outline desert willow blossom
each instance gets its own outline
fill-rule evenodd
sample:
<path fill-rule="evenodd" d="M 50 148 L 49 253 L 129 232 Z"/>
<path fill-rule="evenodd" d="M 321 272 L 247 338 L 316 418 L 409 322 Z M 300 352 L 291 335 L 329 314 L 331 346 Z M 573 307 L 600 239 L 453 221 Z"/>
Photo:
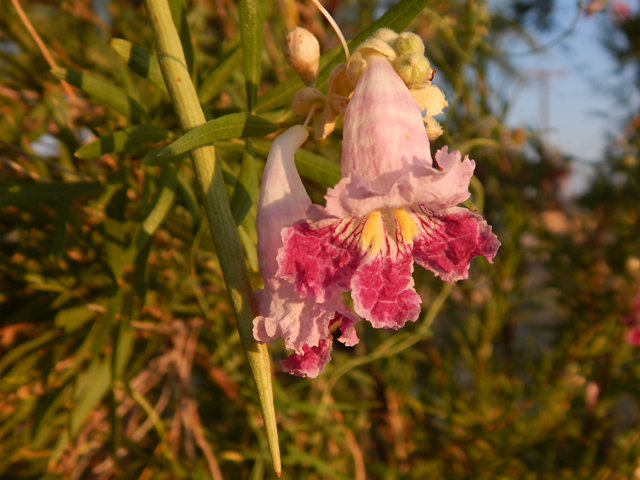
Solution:
<path fill-rule="evenodd" d="M 341 86 L 352 85 L 353 92 L 343 98 L 345 104 L 342 157 L 342 179 L 326 193 L 326 207 L 311 204 L 295 168 L 293 156 L 308 136 L 305 127 L 293 127 L 276 139 L 267 160 L 258 212 L 259 256 L 266 289 L 257 293 L 260 315 L 254 321 L 254 337 L 267 343 L 281 336 L 294 354 L 282 362 L 285 370 L 297 375 L 317 376 L 328 362 L 333 338 L 329 328 L 340 320 L 340 341 L 350 346 L 358 342 L 354 326 L 362 316 L 375 327 L 397 329 L 419 317 L 421 299 L 415 291 L 412 275 L 414 261 L 449 282 L 467 278 L 470 260 L 477 255 L 492 261 L 500 244 L 490 227 L 479 215 L 457 205 L 469 198 L 469 184 L 476 162 L 444 147 L 431 158 L 429 138 L 439 135 L 441 129 L 432 118 L 446 106 L 443 93 L 430 83 L 433 73 L 414 34 L 397 34 L 387 29 L 377 32 L 357 49 L 347 65 L 339 70 Z M 351 291 L 355 314 L 343 302 L 342 294 Z"/>

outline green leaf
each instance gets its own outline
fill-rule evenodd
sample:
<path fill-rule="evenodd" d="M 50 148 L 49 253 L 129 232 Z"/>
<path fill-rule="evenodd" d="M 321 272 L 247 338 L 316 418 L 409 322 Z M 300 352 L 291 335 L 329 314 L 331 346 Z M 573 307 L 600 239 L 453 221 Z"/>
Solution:
<path fill-rule="evenodd" d="M 198 90 L 198 96 L 200 101 L 205 104 L 217 97 L 229 80 L 231 76 L 242 60 L 242 50 L 239 46 L 235 46 L 227 56 L 222 58 L 203 80 Z"/>
<path fill-rule="evenodd" d="M 103 187 L 100 183 L 94 182 L 74 182 L 70 183 L 56 182 L 57 183 L 15 185 L 8 187 L 4 187 L 0 188 L 0 207 L 11 206 L 17 206 L 21 207 L 33 205 L 42 202 L 50 203 L 55 200 L 63 198 L 70 199 L 86 196 L 93 196 L 98 195 L 102 192 Z"/>
<path fill-rule="evenodd" d="M 195 235 L 199 229 L 202 220 L 201 213 L 201 208 L 195 193 L 187 180 L 181 172 L 177 175 L 177 189 L 180 195 L 183 199 L 192 218 L 192 233 Z"/>
<path fill-rule="evenodd" d="M 53 241 L 53 253 L 56 260 L 58 260 L 64 251 L 64 248 L 66 236 L 66 225 L 71 213 L 71 201 L 67 198 L 62 198 L 59 203 L 54 224 Z"/>
<path fill-rule="evenodd" d="M 209 121 L 204 124 L 197 127 L 185 134 L 163 150 L 158 156 L 174 156 L 200 146 L 219 140 L 242 137 L 261 137 L 278 130 L 278 126 L 264 119 L 253 115 L 242 113 L 237 113 L 224 116 L 214 120 Z"/>
<path fill-rule="evenodd" d="M 5 394 L 19 389 L 23 385 L 29 384 L 33 380 L 36 375 L 36 366 L 41 357 L 38 352 L 34 352 L 29 355 L 22 358 L 11 369 L 0 377 L 0 394 Z"/>
<path fill-rule="evenodd" d="M 351 52 L 379 28 L 389 28 L 397 32 L 403 31 L 432 0 L 403 0 L 393 6 L 379 19 L 349 42 L 349 47 Z M 293 94 L 304 86 L 303 82 L 296 76 L 290 78 L 274 87 L 259 98 L 255 112 L 261 113 L 275 109 L 291 103 Z M 333 48 L 321 56 L 321 65 L 324 65 L 318 76 L 316 88 L 321 89 L 325 87 L 331 70 L 338 64 L 346 61 L 344 51 L 340 48 Z"/>
<path fill-rule="evenodd" d="M 114 279 L 119 279 L 126 260 L 124 255 L 126 231 L 125 224 L 125 212 L 128 201 L 126 184 L 114 185 L 115 191 L 105 209 L 104 229 L 105 237 L 107 244 L 107 257 Z"/>
<path fill-rule="evenodd" d="M 57 335 L 55 331 L 48 331 L 31 340 L 16 346 L 9 351 L 3 354 L 2 358 L 0 358 L 0 374 L 14 362 L 22 358 L 30 352 L 41 347 L 54 340 Z"/>
<path fill-rule="evenodd" d="M 171 163 L 179 164 L 182 161 L 189 158 L 189 152 L 184 152 L 175 156 L 167 156 L 159 157 L 158 155 L 163 151 L 165 147 L 149 150 L 144 156 L 141 161 L 142 164 L 146 166 L 165 166 Z"/>
<path fill-rule="evenodd" d="M 476 210 L 480 213 L 482 213 L 485 201 L 485 193 L 483 185 L 480 181 L 476 176 L 472 176 L 470 182 L 470 191 L 475 202 L 477 208 L 471 210 Z"/>
<path fill-rule="evenodd" d="M 240 172 L 236 179 L 236 183 L 234 189 L 230 202 L 230 206 L 236 225 L 240 225 L 259 194 L 257 172 L 255 158 L 255 154 L 252 145 L 251 140 L 247 140 L 241 168 Z"/>
<path fill-rule="evenodd" d="M 67 333 L 69 333 L 79 328 L 86 323 L 91 320 L 96 316 L 96 311 L 87 308 L 83 306 L 77 306 L 68 309 L 60 310 L 56 315 L 54 322 L 55 326 L 62 329 Z"/>
<path fill-rule="evenodd" d="M 187 15 L 182 3 L 182 0 L 168 0 L 174 25 L 175 25 L 178 32 L 187 64 L 186 66 L 191 75 L 193 76 L 194 68 L 194 53 L 187 19 Z"/>
<path fill-rule="evenodd" d="M 114 354 L 114 360 L 113 371 L 115 379 L 120 380 L 131 357 L 135 341 L 133 334 L 133 328 L 130 320 L 131 319 L 124 315 L 119 324 Z"/>
<path fill-rule="evenodd" d="M 467 208 L 472 211 L 477 211 L 477 209 L 471 200 L 470 198 L 461 203 L 461 205 Z"/>
<path fill-rule="evenodd" d="M 134 265 L 133 285 L 134 287 L 135 293 L 141 300 L 144 306 L 146 296 L 147 286 L 147 268 L 148 260 L 151 249 L 151 242 L 147 241 L 142 246 L 136 255 Z"/>
<path fill-rule="evenodd" d="M 55 427 L 63 422 L 66 423 L 66 414 L 60 412 L 64 405 L 69 399 L 69 394 L 67 390 L 63 388 L 59 388 L 45 394 L 38 399 L 33 418 L 33 426 L 31 436 L 31 446 L 36 449 L 41 449 L 56 429 Z"/>
<path fill-rule="evenodd" d="M 340 166 L 334 162 L 322 156 L 304 149 L 299 149 L 294 156 L 297 169 L 300 175 L 321 185 L 327 187 L 333 187 L 338 183 L 341 177 Z M 263 140 L 254 140 L 254 148 L 256 153 L 265 158 L 268 154 L 272 142 Z"/>
<path fill-rule="evenodd" d="M 249 235 L 241 224 L 238 228 L 238 233 L 244 250 L 247 256 L 247 259 L 251 268 L 254 272 L 258 272 L 259 270 L 258 258 L 256 245 L 251 239 Z"/>
<path fill-rule="evenodd" d="M 264 0 L 239 0 L 240 27 L 244 57 L 245 80 L 247 96 L 247 108 L 249 112 L 253 111 L 256 104 L 258 88 L 260 83 L 260 63 L 263 46 L 263 28 L 265 16 L 265 9 Z"/>
<path fill-rule="evenodd" d="M 141 250 L 154 235 L 174 202 L 177 180 L 177 174 L 175 166 L 170 164 L 162 168 L 162 173 L 157 185 L 158 189 L 152 203 L 151 210 L 143 221 L 138 232 L 135 245 L 137 250 Z"/>
<path fill-rule="evenodd" d="M 111 47 L 126 61 L 128 66 L 134 71 L 141 76 L 163 91 L 168 92 L 156 57 L 148 53 L 145 49 L 126 40 L 118 38 L 114 38 L 110 42 Z"/>
<path fill-rule="evenodd" d="M 100 138 L 82 147 L 75 152 L 75 156 L 82 159 L 94 158 L 104 154 L 122 152 L 135 154 L 148 149 L 149 145 L 172 137 L 174 135 L 170 131 L 160 127 L 148 125 L 137 125 L 127 127 Z"/>
<path fill-rule="evenodd" d="M 149 115 L 146 109 L 137 101 L 113 85 L 95 76 L 79 72 L 71 69 L 58 68 L 52 70 L 52 73 L 59 78 L 63 79 L 104 103 L 106 105 L 127 118 L 134 124 L 142 123 L 149 121 Z"/>
<path fill-rule="evenodd" d="M 78 383 L 78 388 L 79 392 L 74 406 L 70 411 L 70 434 L 72 438 L 78 433 L 88 415 L 95 406 L 99 403 L 109 390 L 111 383 L 111 360 L 108 358 L 101 360 L 96 359 L 91 364 L 89 368 Z"/>

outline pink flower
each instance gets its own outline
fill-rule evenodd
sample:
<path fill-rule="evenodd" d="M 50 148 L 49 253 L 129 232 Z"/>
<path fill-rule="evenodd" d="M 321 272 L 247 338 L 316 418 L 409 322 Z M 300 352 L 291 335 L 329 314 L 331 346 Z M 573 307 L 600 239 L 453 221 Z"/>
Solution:
<path fill-rule="evenodd" d="M 264 171 L 257 218 L 259 264 L 266 288 L 255 292 L 260 315 L 254 319 L 254 337 L 259 341 L 270 342 L 278 338 L 284 338 L 286 347 L 297 352 L 282 363 L 285 370 L 295 374 L 315 377 L 321 372 L 328 361 L 332 345 L 332 337 L 328 327 L 342 318 L 341 328 L 342 336 L 338 339 L 351 347 L 358 342 L 353 326 L 360 320 L 343 303 L 340 296 L 328 298 L 324 303 L 319 303 L 309 297 L 303 299 L 296 292 L 293 284 L 275 276 L 279 266 L 276 261 L 277 251 L 282 247 L 281 230 L 306 216 L 306 211 L 311 202 L 297 173 L 294 162 L 294 153 L 308 137 L 308 131 L 302 126 L 294 126 L 278 137 L 272 145 Z"/>
<path fill-rule="evenodd" d="M 629 327 L 625 335 L 625 339 L 627 343 L 633 346 L 640 347 L 640 284 L 638 290 L 634 299 L 632 308 L 633 308 L 632 314 L 626 316 L 621 319 L 622 323 Z"/>
<path fill-rule="evenodd" d="M 341 319 L 342 341 L 350 346 L 358 342 L 353 326 L 359 319 L 342 303 L 342 294 L 350 290 L 356 313 L 370 321 L 374 327 L 397 329 L 419 317 L 421 299 L 415 291 L 412 275 L 414 261 L 450 282 L 467 278 L 470 259 L 481 254 L 491 262 L 500 244 L 485 221 L 467 209 L 455 206 L 469 198 L 469 183 L 476 163 L 457 152 L 449 153 L 446 147 L 436 153 L 434 166 L 421 112 L 414 97 L 385 57 L 373 51 L 363 56 L 366 65 L 345 112 L 341 181 L 326 194 L 326 207 L 312 205 L 295 172 L 292 153 L 278 153 L 287 140 L 281 140 L 284 135 L 299 135 L 296 148 L 307 138 L 295 126 L 274 142 L 267 164 L 259 208 L 258 231 L 265 237 L 259 256 L 272 255 L 276 245 L 280 246 L 277 256 L 262 260 L 261 267 L 265 281 L 265 291 L 258 296 L 262 316 L 254 320 L 254 337 L 265 342 L 281 336 L 296 354 L 283 362 L 286 369 L 296 374 L 318 374 L 329 359 L 331 344 L 330 325 Z M 281 185 L 272 193 L 273 185 Z"/>
<path fill-rule="evenodd" d="M 629 19 L 632 17 L 633 13 L 630 6 L 626 2 L 620 1 L 613 1 L 611 7 L 614 18 L 618 21 L 624 21 Z"/>
<path fill-rule="evenodd" d="M 311 206 L 308 212 L 309 218 L 283 230 L 284 247 L 279 252 L 277 277 L 292 281 L 301 298 L 312 298 L 321 303 L 350 290 L 356 313 L 370 321 L 374 327 L 399 329 L 408 321 L 416 320 L 420 312 L 420 298 L 415 291 L 412 276 L 414 261 L 450 282 L 468 277 L 469 259 L 482 254 L 491 262 L 500 244 L 488 225 L 481 217 L 455 205 L 469 198 L 468 186 L 476 163 L 466 158 L 462 162 L 459 152 L 449 153 L 446 148 L 436 153 L 437 168 L 433 166 L 421 113 L 412 95 L 386 59 L 377 53 L 367 55 L 367 66 L 358 83 L 345 115 L 341 182 L 327 192 L 327 207 Z"/>

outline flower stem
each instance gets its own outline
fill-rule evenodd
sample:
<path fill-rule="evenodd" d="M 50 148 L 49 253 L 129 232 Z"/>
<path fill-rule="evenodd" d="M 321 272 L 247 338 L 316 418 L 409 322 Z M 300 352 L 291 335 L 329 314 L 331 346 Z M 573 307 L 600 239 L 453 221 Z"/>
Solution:
<path fill-rule="evenodd" d="M 208 145 L 191 150 L 190 154 L 209 224 L 212 237 L 226 284 L 236 316 L 237 324 L 245 353 L 249 362 L 258 392 L 274 468 L 277 475 L 281 473 L 281 465 L 271 379 L 270 360 L 266 345 L 255 341 L 253 337 L 253 319 L 258 315 L 241 245 L 226 193 L 220 165 L 216 159 L 214 145 Z M 180 39 L 172 19 L 168 0 L 144 0 L 154 32 L 159 63 L 181 127 L 186 132 L 204 123 L 205 119 L 194 87 L 191 81 Z"/>

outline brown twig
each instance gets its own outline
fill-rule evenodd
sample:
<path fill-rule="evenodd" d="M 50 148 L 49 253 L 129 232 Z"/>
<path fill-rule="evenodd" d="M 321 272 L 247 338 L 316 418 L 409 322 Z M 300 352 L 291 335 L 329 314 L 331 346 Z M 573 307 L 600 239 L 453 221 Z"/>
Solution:
<path fill-rule="evenodd" d="M 11 0 L 22 22 L 32 37 L 51 68 L 52 69 L 59 68 L 55 60 L 51 55 L 47 47 L 31 23 L 21 6 L 18 0 Z M 64 80 L 61 80 L 61 84 L 66 93 L 67 93 L 74 103 L 78 100 L 69 83 Z"/>

